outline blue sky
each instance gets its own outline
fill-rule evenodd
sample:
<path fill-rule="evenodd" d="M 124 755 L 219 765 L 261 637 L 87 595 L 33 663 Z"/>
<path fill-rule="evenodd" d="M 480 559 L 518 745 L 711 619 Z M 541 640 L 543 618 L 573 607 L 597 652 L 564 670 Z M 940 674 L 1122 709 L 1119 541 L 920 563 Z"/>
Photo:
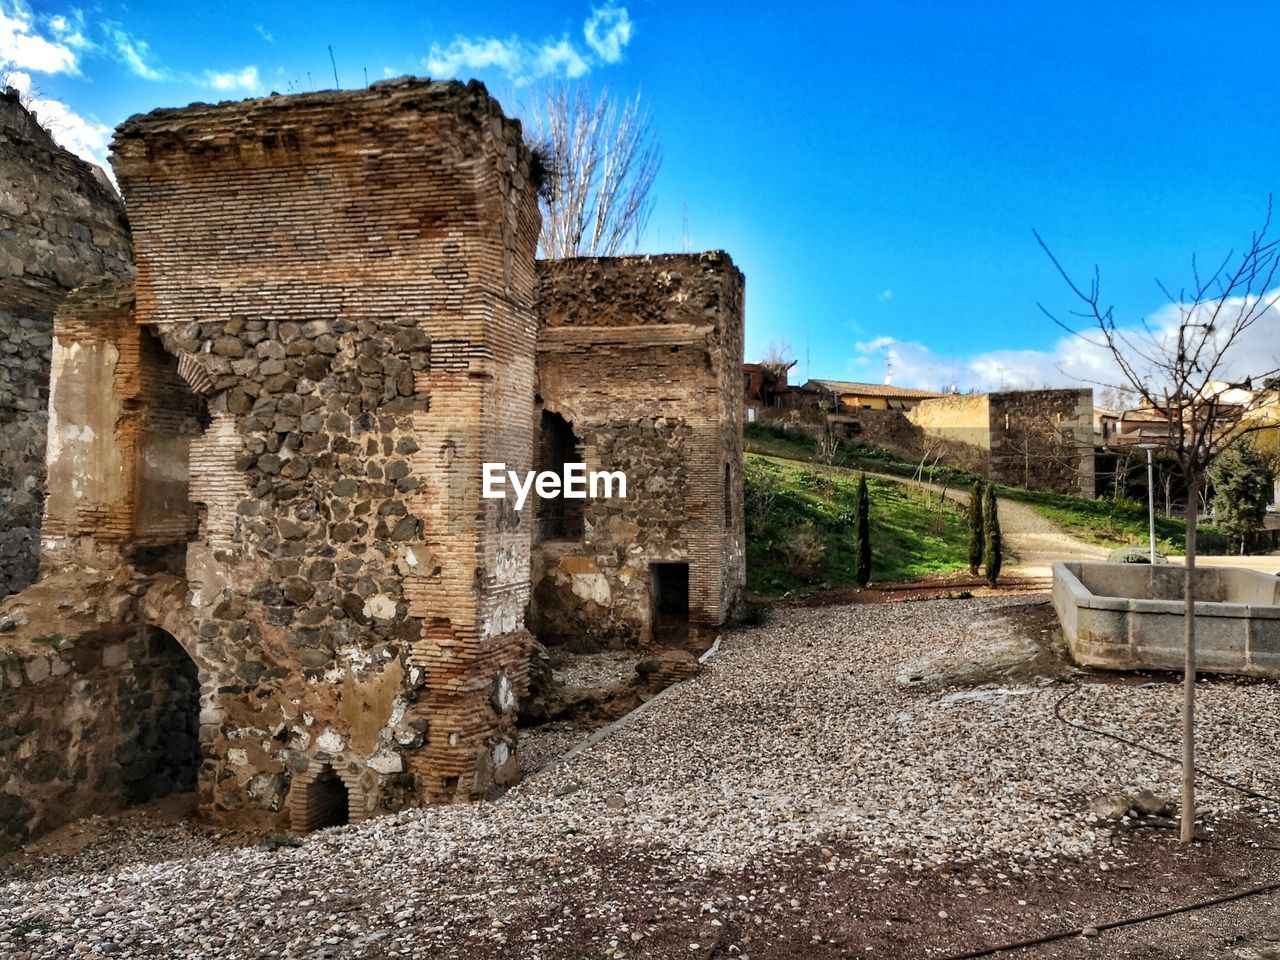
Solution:
<path fill-rule="evenodd" d="M 1064 336 L 1036 306 L 1070 309 L 1069 294 L 1030 234 L 1038 228 L 1064 262 L 1083 276 L 1100 264 L 1105 292 L 1123 321 L 1163 316 L 1155 278 L 1184 283 L 1191 253 L 1218 259 L 1247 240 L 1277 183 L 1274 67 L 1254 47 L 1280 27 L 1280 8 L 1270 4 L 1126 3 L 901 2 L 713 5 L 635 0 L 523 3 L 269 4 L 75 3 L 0 0 L 0 51 L 13 80 L 34 87 L 65 142 L 100 158 L 111 127 L 133 113 L 164 106 L 333 86 L 332 45 L 343 87 L 406 73 L 481 79 L 512 113 L 529 103 L 530 84 L 549 76 L 574 77 L 648 99 L 664 157 L 646 249 L 681 251 L 686 208 L 692 249 L 725 248 L 747 275 L 748 360 L 772 341 L 787 341 L 814 377 L 880 380 L 887 348 L 895 355 L 895 382 L 930 387 L 1035 386 L 1068 382 L 1099 364 L 1088 348 Z M 1280 321 L 1271 315 L 1252 343 L 1254 355 L 1280 350 Z"/>

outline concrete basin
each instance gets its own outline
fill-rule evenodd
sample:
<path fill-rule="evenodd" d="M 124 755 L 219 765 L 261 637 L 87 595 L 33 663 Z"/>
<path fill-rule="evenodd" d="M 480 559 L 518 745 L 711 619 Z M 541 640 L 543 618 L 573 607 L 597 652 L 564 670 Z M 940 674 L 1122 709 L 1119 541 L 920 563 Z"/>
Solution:
<path fill-rule="evenodd" d="M 1073 658 L 1082 665 L 1111 669 L 1182 669 L 1184 660 L 1183 594 L 1184 567 L 1171 565 L 1119 564 L 1065 561 L 1053 563 L 1053 602 Z M 1197 668 L 1209 672 L 1256 676 L 1280 677 L 1280 578 L 1243 568 L 1196 568 Z"/>

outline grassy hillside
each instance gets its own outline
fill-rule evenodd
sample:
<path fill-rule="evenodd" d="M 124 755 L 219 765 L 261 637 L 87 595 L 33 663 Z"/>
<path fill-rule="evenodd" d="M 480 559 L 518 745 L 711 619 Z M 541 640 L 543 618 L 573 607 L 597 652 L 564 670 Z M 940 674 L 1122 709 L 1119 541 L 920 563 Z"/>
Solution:
<path fill-rule="evenodd" d="M 792 461 L 748 454 L 746 460 L 748 523 L 748 589 L 761 597 L 776 597 L 785 592 L 805 593 L 853 585 L 853 511 L 858 473 L 799 464 Z M 966 535 L 964 517 L 955 504 L 885 480 L 868 478 L 872 539 L 872 582 L 902 580 L 962 569 L 966 564 Z"/>
<path fill-rule="evenodd" d="M 1082 540 L 1104 546 L 1145 545 L 1148 541 L 1148 517 L 1145 503 L 1107 498 L 1094 500 L 1068 495 L 1036 492 L 998 484 L 998 496 L 1028 505 Z M 807 462 L 813 459 L 817 446 L 815 438 L 802 432 L 760 424 L 749 424 L 744 434 L 748 451 Z M 834 461 L 839 466 L 906 477 L 914 476 L 919 465 L 878 449 L 842 444 Z M 1156 515 L 1158 548 L 1164 553 L 1181 554 L 1185 544 L 1185 521 Z M 963 470 L 942 466 L 926 472 L 926 479 L 953 487 L 969 487 L 976 478 Z M 1226 552 L 1227 540 L 1211 526 L 1200 524 L 1198 549 L 1205 554 Z"/>

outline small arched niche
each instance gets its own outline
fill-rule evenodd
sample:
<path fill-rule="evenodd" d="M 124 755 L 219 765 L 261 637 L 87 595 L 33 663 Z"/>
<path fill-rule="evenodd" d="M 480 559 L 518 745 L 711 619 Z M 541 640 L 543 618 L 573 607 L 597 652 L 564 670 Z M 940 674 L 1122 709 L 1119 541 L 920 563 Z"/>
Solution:
<path fill-rule="evenodd" d="M 294 777 L 289 802 L 290 826 L 295 833 L 304 833 L 329 827 L 343 826 L 354 821 L 352 815 L 354 792 L 346 780 L 328 763 L 316 765 L 313 761 L 313 768 Z"/>

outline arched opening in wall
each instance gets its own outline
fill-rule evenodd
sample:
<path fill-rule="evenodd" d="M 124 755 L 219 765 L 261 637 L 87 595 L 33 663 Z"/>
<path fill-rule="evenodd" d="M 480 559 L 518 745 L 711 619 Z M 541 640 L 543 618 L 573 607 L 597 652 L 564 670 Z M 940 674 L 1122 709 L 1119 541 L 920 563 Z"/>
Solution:
<path fill-rule="evenodd" d="M 135 805 L 169 796 L 195 792 L 201 761 L 199 726 L 200 683 L 196 664 L 172 635 L 158 627 L 144 626 L 129 644 L 133 671 L 120 696 L 121 729 L 130 732 L 118 749 L 116 758 L 121 774 L 125 804 Z"/>
<path fill-rule="evenodd" d="M 134 455 L 130 560 L 147 572 L 171 571 L 179 574 L 184 570 L 186 545 L 197 536 L 201 512 L 189 499 L 189 448 L 193 439 L 200 437 L 211 421 L 205 400 L 193 391 L 179 371 L 179 360 L 166 351 L 160 339 L 144 326 L 139 331 L 136 389 L 124 402 L 125 422 L 121 427 L 121 439 Z"/>
<path fill-rule="evenodd" d="M 303 791 L 293 802 L 291 813 L 292 828 L 298 832 L 307 832 L 328 827 L 347 825 L 350 821 L 350 794 L 347 786 L 332 767 L 326 764 L 311 781 L 295 782 L 295 788 Z"/>
<path fill-rule="evenodd" d="M 553 472 L 562 476 L 566 463 L 581 463 L 581 445 L 569 422 L 558 413 L 544 410 L 541 416 L 537 470 Z M 583 531 L 583 512 L 584 500 L 559 497 L 539 499 L 537 506 L 541 537 L 548 540 L 581 538 Z"/>

